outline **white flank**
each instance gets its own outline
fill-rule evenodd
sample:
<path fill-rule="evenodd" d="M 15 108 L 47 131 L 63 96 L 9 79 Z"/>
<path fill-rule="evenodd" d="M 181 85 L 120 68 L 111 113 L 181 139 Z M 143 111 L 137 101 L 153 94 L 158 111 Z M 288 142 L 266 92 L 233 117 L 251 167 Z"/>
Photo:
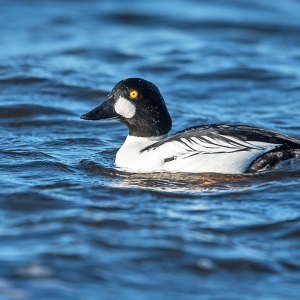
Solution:
<path fill-rule="evenodd" d="M 244 173 L 249 166 L 258 156 L 275 148 L 279 144 L 274 144 L 254 141 L 248 142 L 239 140 L 235 138 L 227 136 L 228 140 L 214 139 L 204 136 L 200 139 L 193 137 L 189 140 L 183 137 L 179 140 L 164 143 L 157 148 L 152 149 L 140 152 L 141 150 L 164 137 L 160 137 L 156 139 L 128 136 L 125 142 L 116 155 L 116 166 L 126 171 L 133 172 L 179 172 L 200 173 L 213 172 L 217 173 L 238 174 Z M 172 159 L 166 162 L 166 158 Z"/>
<path fill-rule="evenodd" d="M 126 118 L 131 118 L 135 115 L 136 109 L 135 105 L 128 100 L 122 97 L 119 97 L 114 106 L 116 112 L 120 115 Z"/>

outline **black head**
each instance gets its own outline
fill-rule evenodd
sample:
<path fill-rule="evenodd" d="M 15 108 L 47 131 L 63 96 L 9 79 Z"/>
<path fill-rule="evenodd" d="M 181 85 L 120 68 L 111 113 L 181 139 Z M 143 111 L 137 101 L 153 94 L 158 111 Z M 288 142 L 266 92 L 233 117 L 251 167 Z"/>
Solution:
<path fill-rule="evenodd" d="M 121 81 L 115 85 L 108 97 L 103 103 L 91 111 L 81 116 L 82 119 L 91 120 L 99 120 L 116 119 L 123 123 L 128 127 L 130 135 L 142 137 L 155 137 L 167 134 L 171 129 L 172 125 L 172 121 L 162 96 L 158 88 L 152 83 L 143 79 L 135 78 L 130 78 Z"/>

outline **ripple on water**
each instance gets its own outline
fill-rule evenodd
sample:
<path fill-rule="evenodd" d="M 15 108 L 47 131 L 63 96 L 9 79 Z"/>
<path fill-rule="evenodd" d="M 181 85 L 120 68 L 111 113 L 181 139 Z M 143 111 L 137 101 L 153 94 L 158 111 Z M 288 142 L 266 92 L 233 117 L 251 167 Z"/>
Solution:
<path fill-rule="evenodd" d="M 281 164 L 273 171 L 255 175 L 183 174 L 158 173 L 152 174 L 130 174 L 114 168 L 114 158 L 127 133 L 127 129 L 117 122 L 86 122 L 78 118 L 104 100 L 116 82 L 127 77 L 141 77 L 156 83 L 163 93 L 174 122 L 174 131 L 200 124 L 217 123 L 241 123 L 273 129 L 295 137 L 299 136 L 299 41 L 299 1 L 213 1 L 175 0 L 170 4 L 166 1 L 51 1 L 10 1 L 2 1 L 0 23 L 0 145 L 0 295 L 5 299 L 147 299 L 242 299 L 299 299 L 299 242 L 300 232 L 299 163 L 292 161 Z"/>
<path fill-rule="evenodd" d="M 51 117 L 51 118 L 55 117 L 56 118 L 60 115 L 72 115 L 70 112 L 61 108 L 57 108 L 49 106 L 45 106 L 33 104 L 12 104 L 10 105 L 2 105 L 1 107 L 0 114 L 0 118 L 4 119 L 9 118 L 13 118 L 18 120 L 21 118 L 28 118 L 31 120 L 40 117 L 45 118 L 47 119 Z"/>

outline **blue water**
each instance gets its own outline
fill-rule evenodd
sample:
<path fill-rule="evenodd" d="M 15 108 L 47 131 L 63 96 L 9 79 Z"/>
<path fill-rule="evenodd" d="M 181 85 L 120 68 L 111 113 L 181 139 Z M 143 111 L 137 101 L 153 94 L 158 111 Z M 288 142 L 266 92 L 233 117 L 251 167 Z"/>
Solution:
<path fill-rule="evenodd" d="M 127 135 L 127 128 L 115 121 L 91 122 L 80 120 L 80 115 L 100 104 L 118 81 L 128 77 L 141 77 L 153 82 L 160 88 L 173 119 L 173 132 L 196 125 L 211 123 L 247 124 L 270 129 L 300 139 L 300 2 L 296 0 L 282 1 L 199 1 L 191 0 L 157 1 L 89 1 L 1 0 L 0 5 L 0 172 L 0 299 L 203 299 L 285 299 L 300 299 L 300 163 L 292 161 L 264 174 L 252 176 L 237 176 L 214 174 L 128 174 L 114 169 L 114 156 Z"/>

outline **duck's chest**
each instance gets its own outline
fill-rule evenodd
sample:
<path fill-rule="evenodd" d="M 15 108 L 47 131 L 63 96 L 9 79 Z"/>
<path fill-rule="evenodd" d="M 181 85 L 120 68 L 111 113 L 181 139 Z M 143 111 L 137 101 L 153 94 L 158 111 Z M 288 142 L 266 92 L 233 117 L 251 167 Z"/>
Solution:
<path fill-rule="evenodd" d="M 158 141 L 160 138 L 151 139 L 147 138 L 137 137 L 131 136 L 127 136 L 125 141 L 121 148 L 117 152 L 115 161 L 116 167 L 120 168 L 124 170 L 132 171 L 137 172 L 152 172 L 160 170 L 164 160 L 162 156 L 158 155 L 155 155 L 152 151 L 148 152 L 148 151 L 143 152 L 142 150 Z"/>

